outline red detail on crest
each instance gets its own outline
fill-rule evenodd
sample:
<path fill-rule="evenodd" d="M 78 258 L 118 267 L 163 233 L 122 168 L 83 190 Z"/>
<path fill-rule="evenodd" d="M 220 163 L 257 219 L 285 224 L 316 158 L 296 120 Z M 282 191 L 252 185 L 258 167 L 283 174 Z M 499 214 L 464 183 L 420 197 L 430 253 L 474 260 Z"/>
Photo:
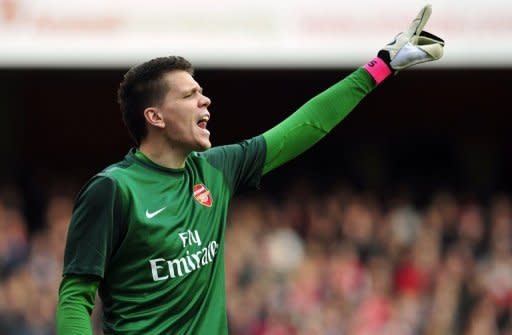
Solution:
<path fill-rule="evenodd" d="M 197 201 L 202 205 L 207 207 L 211 207 L 212 205 L 213 200 L 210 191 L 207 189 L 205 185 L 201 184 L 197 184 L 193 186 L 193 195 L 196 201 Z"/>

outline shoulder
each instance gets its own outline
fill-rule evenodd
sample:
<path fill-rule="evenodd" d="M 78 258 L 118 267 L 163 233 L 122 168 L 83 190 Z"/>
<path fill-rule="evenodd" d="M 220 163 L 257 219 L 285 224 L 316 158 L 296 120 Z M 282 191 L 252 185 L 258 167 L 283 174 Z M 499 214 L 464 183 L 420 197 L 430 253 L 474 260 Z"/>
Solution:
<path fill-rule="evenodd" d="M 113 180 L 119 179 L 122 175 L 126 174 L 127 170 L 131 167 L 133 163 L 126 159 L 123 159 L 123 160 L 110 165 L 105 168 L 94 176 L 97 177 L 109 178 Z"/>
<path fill-rule="evenodd" d="M 116 193 L 118 188 L 118 184 L 115 178 L 107 174 L 100 172 L 89 179 L 79 192 L 79 198 L 87 198 L 92 200 L 95 199 L 101 201 L 106 197 Z"/>
<path fill-rule="evenodd" d="M 101 171 L 92 176 L 83 186 L 80 191 L 79 196 L 95 197 L 102 198 L 100 195 L 115 194 L 122 183 L 123 177 L 126 173 L 126 169 L 129 167 L 130 163 L 125 160 L 107 166 Z"/>
<path fill-rule="evenodd" d="M 124 185 L 129 184 L 131 179 L 138 174 L 138 170 L 137 165 L 133 159 L 131 153 L 128 153 L 123 160 L 117 162 L 110 165 L 106 167 L 102 170 L 94 175 L 89 181 L 89 183 L 93 182 L 98 183 L 105 185 L 109 185 L 114 188 L 117 187 L 123 188 Z"/>
<path fill-rule="evenodd" d="M 231 144 L 216 146 L 210 149 L 203 152 L 198 153 L 194 153 L 195 156 L 208 160 L 212 158 L 221 157 L 222 160 L 228 155 L 243 155 L 247 153 L 255 153 L 264 152 L 266 147 L 266 143 L 263 135 L 259 135 L 252 138 L 244 140 L 243 141 Z"/>

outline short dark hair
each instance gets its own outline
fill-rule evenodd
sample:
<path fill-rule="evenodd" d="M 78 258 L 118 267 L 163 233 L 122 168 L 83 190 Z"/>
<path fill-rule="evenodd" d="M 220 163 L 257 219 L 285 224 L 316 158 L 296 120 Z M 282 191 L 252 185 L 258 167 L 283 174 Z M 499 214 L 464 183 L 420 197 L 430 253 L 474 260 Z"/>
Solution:
<path fill-rule="evenodd" d="M 176 70 L 183 70 L 193 75 L 194 70 L 190 62 L 184 58 L 179 56 L 169 56 L 156 58 L 131 68 L 124 76 L 123 80 L 120 84 L 117 94 L 118 100 L 122 114 L 122 118 L 137 146 L 139 146 L 141 142 L 147 134 L 147 129 L 143 111 L 148 107 L 161 103 L 165 96 L 168 90 L 168 86 L 166 82 L 163 78 L 166 73 Z"/>

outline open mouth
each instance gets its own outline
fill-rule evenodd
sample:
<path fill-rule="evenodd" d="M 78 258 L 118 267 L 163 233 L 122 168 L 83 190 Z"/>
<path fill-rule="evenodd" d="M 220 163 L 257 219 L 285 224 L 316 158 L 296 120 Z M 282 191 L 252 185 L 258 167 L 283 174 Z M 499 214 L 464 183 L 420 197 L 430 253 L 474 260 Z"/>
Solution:
<path fill-rule="evenodd" d="M 203 116 L 197 123 L 198 127 L 202 129 L 206 130 L 207 124 L 209 120 L 209 117 L 207 116 Z"/>

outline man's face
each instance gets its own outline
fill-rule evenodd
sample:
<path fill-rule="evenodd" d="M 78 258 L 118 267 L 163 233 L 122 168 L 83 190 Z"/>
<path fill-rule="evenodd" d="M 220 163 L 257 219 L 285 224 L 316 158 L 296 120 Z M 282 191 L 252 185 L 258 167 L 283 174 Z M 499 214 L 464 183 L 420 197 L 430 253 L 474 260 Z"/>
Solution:
<path fill-rule="evenodd" d="M 162 113 L 165 124 L 165 133 L 168 140 L 175 149 L 187 153 L 194 151 L 202 151 L 211 147 L 211 143 L 209 139 L 210 133 L 206 128 L 210 115 L 207 109 L 211 102 L 210 99 L 202 94 L 202 89 L 199 85 L 189 73 L 185 71 L 178 70 L 167 73 L 164 78 L 167 82 L 169 89 L 162 104 L 159 108 Z"/>

